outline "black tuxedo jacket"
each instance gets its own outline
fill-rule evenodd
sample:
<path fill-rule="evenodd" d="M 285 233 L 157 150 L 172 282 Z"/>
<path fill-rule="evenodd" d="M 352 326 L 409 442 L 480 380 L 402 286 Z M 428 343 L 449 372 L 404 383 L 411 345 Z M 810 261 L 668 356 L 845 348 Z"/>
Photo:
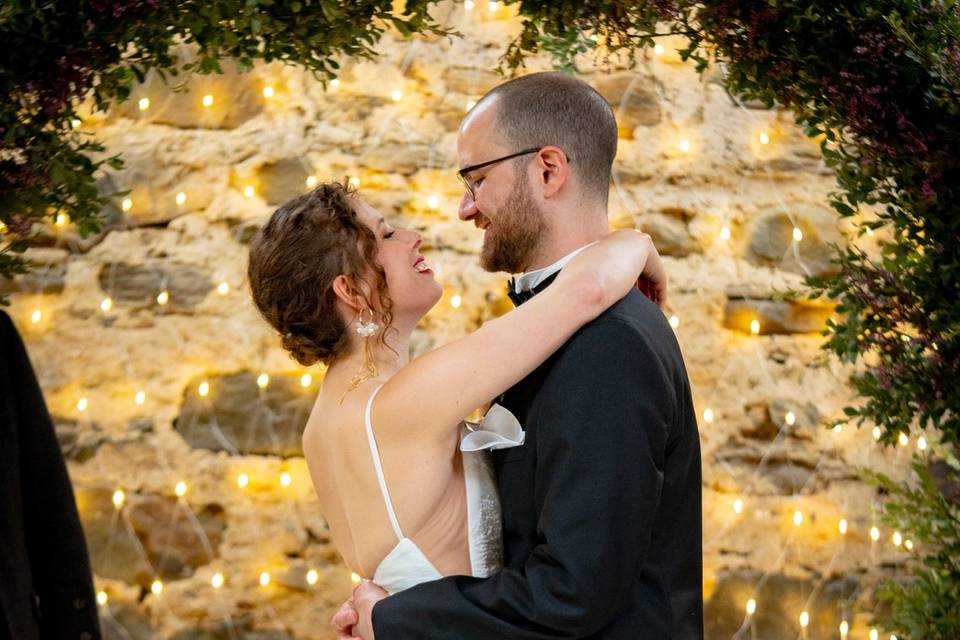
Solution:
<path fill-rule="evenodd" d="M 89 558 L 69 478 L 45 403 L 23 343 L 8 315 L 0 310 L 0 640 L 92 640 L 100 637 L 97 607 L 94 597 Z"/>
<path fill-rule="evenodd" d="M 503 512 L 505 568 L 488 579 L 454 576 L 416 586 L 380 601 L 372 611 L 377 640 L 579 638 L 629 640 L 702 639 L 701 472 L 699 438 L 687 375 L 674 333 L 659 309 L 636 290 L 572 337 L 556 354 L 504 395 L 500 403 L 514 413 L 527 432 L 524 446 L 493 452 Z"/>

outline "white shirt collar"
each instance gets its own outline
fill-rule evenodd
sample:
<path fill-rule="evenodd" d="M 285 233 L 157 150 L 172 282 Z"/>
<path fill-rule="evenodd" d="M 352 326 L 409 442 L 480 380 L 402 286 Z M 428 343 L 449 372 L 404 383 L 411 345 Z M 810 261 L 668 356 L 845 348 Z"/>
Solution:
<path fill-rule="evenodd" d="M 546 267 L 525 273 L 517 277 L 515 281 L 515 292 L 519 293 L 523 291 L 535 289 L 538 286 L 545 280 L 562 269 L 574 256 L 597 242 L 593 242 L 579 248 L 568 254 L 552 264 Z"/>

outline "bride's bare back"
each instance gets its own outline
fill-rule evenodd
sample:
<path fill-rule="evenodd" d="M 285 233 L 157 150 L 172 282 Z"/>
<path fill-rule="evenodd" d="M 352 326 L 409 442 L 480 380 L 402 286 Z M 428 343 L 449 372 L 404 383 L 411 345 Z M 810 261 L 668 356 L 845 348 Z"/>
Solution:
<path fill-rule="evenodd" d="M 320 503 L 321 510 L 327 520 L 333 540 L 350 570 L 371 580 L 378 565 L 397 543 L 380 490 L 364 424 L 364 412 L 367 399 L 383 381 L 371 380 L 349 393 L 340 405 L 339 394 L 320 390 L 303 435 L 304 453 Z M 415 429 L 403 438 L 384 438 L 377 426 L 391 419 L 381 414 L 375 401 L 372 422 L 380 451 L 386 482 L 404 535 L 411 538 L 443 575 L 471 574 L 467 530 L 467 508 L 462 458 L 459 453 L 457 429 L 450 425 L 447 442 L 419 437 Z"/>

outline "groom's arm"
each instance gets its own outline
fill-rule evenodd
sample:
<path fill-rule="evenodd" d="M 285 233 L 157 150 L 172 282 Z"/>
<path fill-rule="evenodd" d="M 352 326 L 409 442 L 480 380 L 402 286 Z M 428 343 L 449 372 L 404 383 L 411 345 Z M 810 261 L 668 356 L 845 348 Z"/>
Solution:
<path fill-rule="evenodd" d="M 373 608 L 373 627 L 380 640 L 437 638 L 512 639 L 576 638 L 592 636 L 616 619 L 628 606 L 650 542 L 652 526 L 658 510 L 667 433 L 676 404 L 667 373 L 644 336 L 617 318 L 605 317 L 584 328 L 564 349 L 541 389 L 541 405 L 536 428 L 537 467 L 535 485 L 538 537 L 541 541 L 520 570 L 506 569 L 487 579 L 456 576 L 425 583 L 382 600 Z"/>

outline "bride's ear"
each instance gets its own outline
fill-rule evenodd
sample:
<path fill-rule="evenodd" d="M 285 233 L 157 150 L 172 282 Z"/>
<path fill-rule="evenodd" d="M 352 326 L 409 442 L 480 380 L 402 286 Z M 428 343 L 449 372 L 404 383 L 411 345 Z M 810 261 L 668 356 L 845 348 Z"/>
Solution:
<path fill-rule="evenodd" d="M 353 311 L 357 311 L 361 309 L 369 306 L 366 302 L 366 297 L 357 287 L 352 278 L 342 274 L 335 278 L 332 284 L 332 288 L 336 296 L 342 303 Z"/>

